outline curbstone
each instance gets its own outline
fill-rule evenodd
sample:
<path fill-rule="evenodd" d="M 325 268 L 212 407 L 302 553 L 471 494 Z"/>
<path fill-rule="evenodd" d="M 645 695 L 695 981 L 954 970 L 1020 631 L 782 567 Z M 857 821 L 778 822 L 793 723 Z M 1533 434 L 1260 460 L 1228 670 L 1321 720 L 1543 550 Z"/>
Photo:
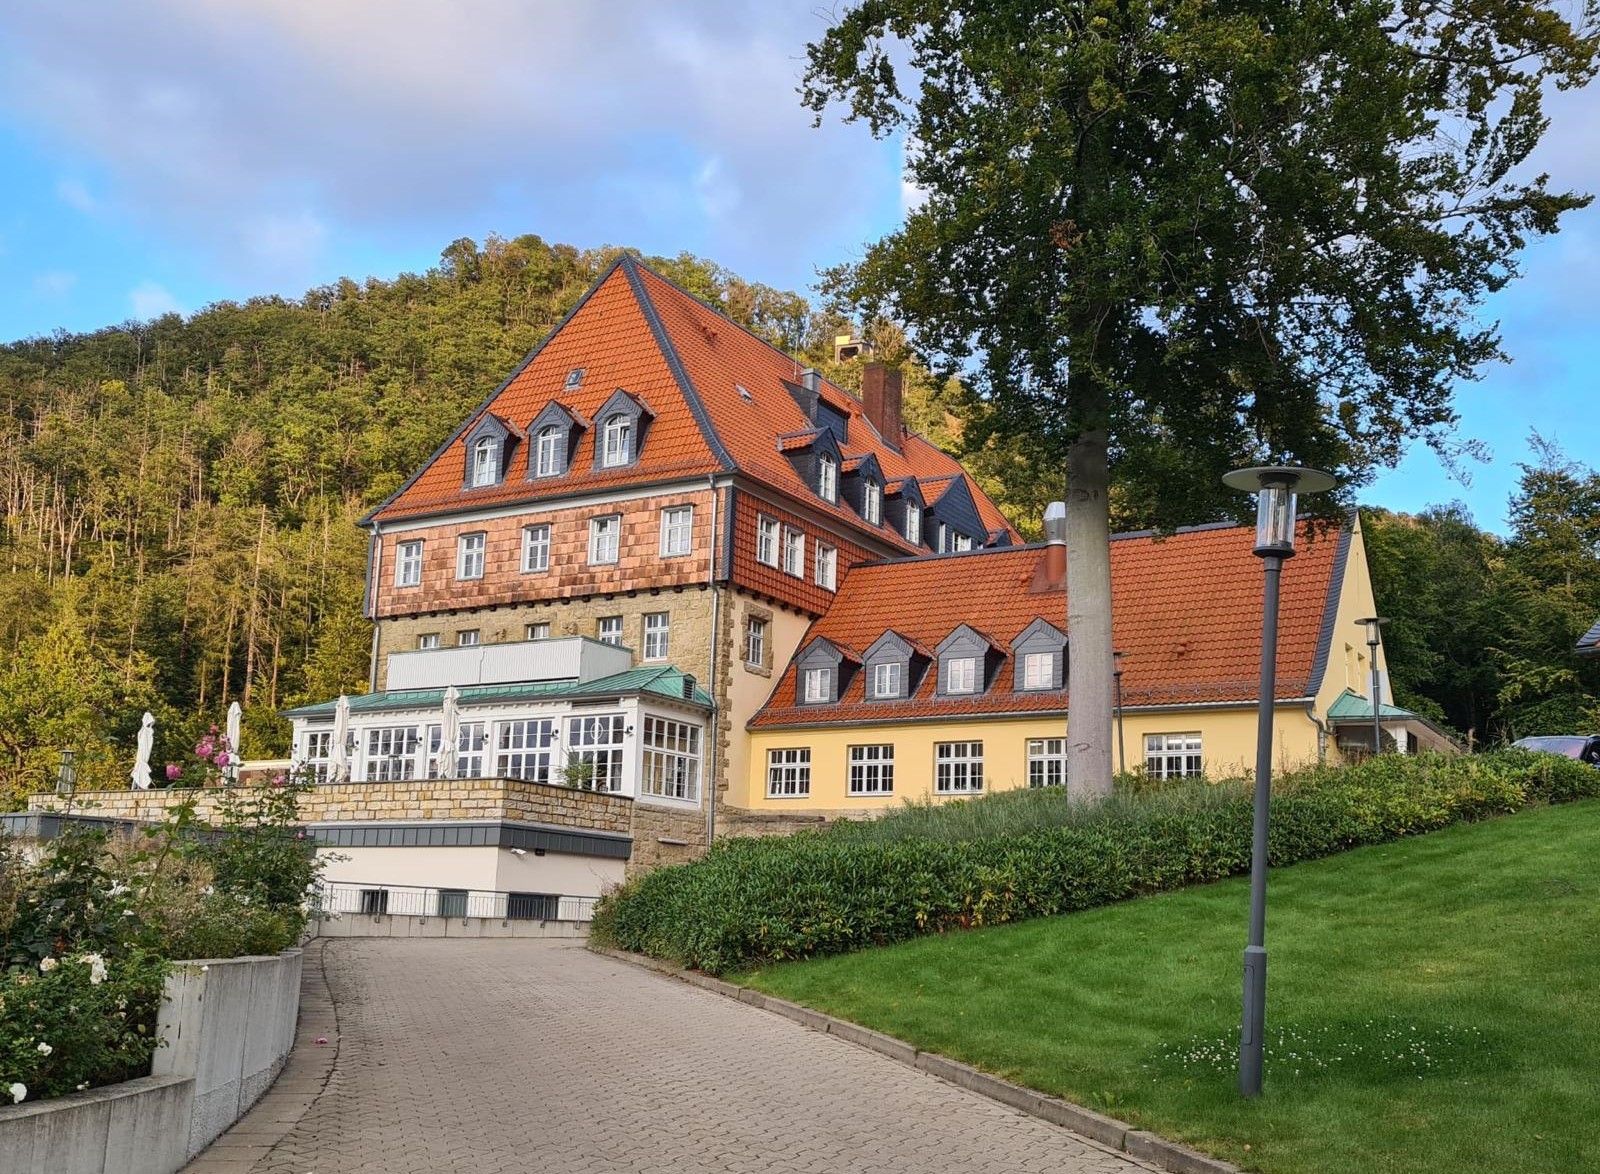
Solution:
<path fill-rule="evenodd" d="M 828 1033 L 852 1043 L 872 1050 L 904 1064 L 915 1066 L 917 1050 L 908 1043 L 850 1022 L 831 1018 L 827 1025 Z"/>
<path fill-rule="evenodd" d="M 1175 1174 L 1240 1174 L 1239 1168 L 1232 1164 L 1205 1155 L 1141 1130 L 1130 1130 L 1127 1134 L 1124 1147 L 1130 1156 L 1158 1165 Z"/>

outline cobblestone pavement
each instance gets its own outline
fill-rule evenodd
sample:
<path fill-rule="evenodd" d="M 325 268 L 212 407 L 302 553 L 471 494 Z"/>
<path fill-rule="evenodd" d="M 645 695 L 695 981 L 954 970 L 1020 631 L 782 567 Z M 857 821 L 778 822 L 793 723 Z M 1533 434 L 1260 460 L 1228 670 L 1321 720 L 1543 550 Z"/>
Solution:
<path fill-rule="evenodd" d="M 194 1174 L 389 1174 L 677 1171 L 913 1174 L 924 1171 L 1119 1174 L 1151 1168 L 1063 1130 L 828 1035 L 716 994 L 587 951 L 580 943 L 546 940 L 343 940 L 326 942 L 323 962 L 337 1015 L 337 1037 L 321 1048 L 302 1039 L 276 1090 L 188 1169 Z"/>

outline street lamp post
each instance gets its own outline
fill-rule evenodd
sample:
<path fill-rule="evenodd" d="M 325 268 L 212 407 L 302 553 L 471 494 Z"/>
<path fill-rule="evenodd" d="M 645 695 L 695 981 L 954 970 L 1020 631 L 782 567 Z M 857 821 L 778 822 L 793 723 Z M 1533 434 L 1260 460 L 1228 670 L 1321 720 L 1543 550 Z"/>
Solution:
<path fill-rule="evenodd" d="M 1243 1007 L 1239 1059 L 1239 1091 L 1248 1098 L 1260 1095 L 1262 1084 L 1267 955 L 1264 942 L 1270 791 L 1280 579 L 1283 563 L 1294 555 L 1297 492 L 1324 492 L 1336 486 L 1334 477 L 1318 470 L 1288 467 L 1259 467 L 1230 472 L 1222 478 L 1227 487 L 1258 494 L 1258 510 L 1255 555 L 1263 560 L 1265 575 L 1258 714 L 1258 736 L 1254 799 L 1249 927 L 1244 959 Z"/>
<path fill-rule="evenodd" d="M 1369 648 L 1369 662 L 1371 674 L 1371 694 L 1373 710 L 1373 755 L 1377 756 L 1382 752 L 1381 729 L 1381 700 L 1380 677 L 1377 656 L 1378 649 L 1381 639 L 1381 626 L 1389 622 L 1387 618 L 1374 616 L 1360 619 L 1355 622 L 1365 627 L 1366 633 L 1366 642 Z"/>
<path fill-rule="evenodd" d="M 1125 748 L 1123 722 L 1123 706 L 1122 683 L 1125 653 L 1118 651 L 1113 651 L 1114 670 L 1118 755 L 1118 774 L 1126 774 Z"/>

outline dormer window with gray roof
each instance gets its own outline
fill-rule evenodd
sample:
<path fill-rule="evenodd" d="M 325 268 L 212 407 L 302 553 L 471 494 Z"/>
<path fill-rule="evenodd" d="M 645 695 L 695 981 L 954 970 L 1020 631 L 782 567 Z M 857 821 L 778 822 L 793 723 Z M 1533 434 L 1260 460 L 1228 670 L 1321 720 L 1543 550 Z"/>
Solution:
<path fill-rule="evenodd" d="M 817 456 L 818 474 L 818 493 L 825 501 L 836 502 L 838 494 L 838 461 L 831 453 L 823 452 Z"/>
<path fill-rule="evenodd" d="M 918 483 L 913 476 L 886 485 L 884 513 L 886 521 L 910 543 L 921 547 L 924 542 L 924 523 L 925 502 Z"/>
<path fill-rule="evenodd" d="M 998 659 L 997 651 L 992 641 L 968 625 L 962 624 L 940 643 L 937 649 L 939 675 L 936 692 L 939 696 L 952 697 L 983 694 L 987 691 L 994 666 Z"/>
<path fill-rule="evenodd" d="M 1013 689 L 1018 692 L 1057 691 L 1064 687 L 1068 641 L 1066 635 L 1046 620 L 1038 618 L 1028 625 L 1011 643 L 1011 658 L 1014 676 Z"/>
<path fill-rule="evenodd" d="M 842 458 L 832 433 L 826 430 L 812 430 L 802 433 L 786 434 L 778 438 L 779 450 L 792 466 L 799 478 L 813 489 L 823 500 L 833 503 L 839 501 L 840 471 Z"/>
<path fill-rule="evenodd" d="M 832 704 L 837 702 L 847 687 L 858 662 L 846 650 L 824 638 L 817 638 L 796 660 L 796 705 Z"/>
<path fill-rule="evenodd" d="M 466 457 L 463 486 L 469 489 L 490 487 L 502 483 L 511 448 L 518 436 L 507 423 L 492 413 L 485 413 L 464 438 Z"/>
<path fill-rule="evenodd" d="M 870 453 L 846 458 L 842 463 L 843 475 L 842 479 L 843 497 L 862 519 L 872 525 L 880 525 L 883 519 L 883 487 L 885 479 L 876 457 Z"/>
<path fill-rule="evenodd" d="M 559 476 L 568 473 L 577 442 L 589 422 L 559 402 L 550 402 L 529 426 L 530 440 L 527 477 L 531 480 Z"/>
<path fill-rule="evenodd" d="M 643 402 L 619 387 L 596 414 L 596 451 L 594 464 L 597 469 L 625 467 L 636 464 L 644 441 L 644 435 L 653 414 Z"/>
<path fill-rule="evenodd" d="M 862 654 L 866 698 L 870 701 L 905 699 L 915 693 L 919 679 L 928 661 L 926 650 L 894 632 L 889 630 Z"/>

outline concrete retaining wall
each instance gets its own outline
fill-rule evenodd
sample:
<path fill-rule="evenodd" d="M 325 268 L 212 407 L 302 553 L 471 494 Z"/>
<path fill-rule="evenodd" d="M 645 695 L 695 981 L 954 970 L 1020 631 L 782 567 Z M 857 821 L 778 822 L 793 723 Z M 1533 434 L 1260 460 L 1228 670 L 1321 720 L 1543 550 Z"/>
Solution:
<path fill-rule="evenodd" d="M 0 1107 L 0 1173 L 46 1171 L 50 1174 L 174 1174 L 245 1112 L 272 1083 L 292 1047 L 299 1006 L 301 951 L 292 949 L 277 956 L 178 962 L 169 978 L 157 1029 L 167 1044 L 155 1052 L 152 1076 L 52 1099 Z"/>
<path fill-rule="evenodd" d="M 347 913 L 314 922 L 311 937 L 332 938 L 441 938 L 585 938 L 588 932 L 587 921 L 548 921 L 475 917 L 451 918 L 398 915 L 369 915 Z"/>

